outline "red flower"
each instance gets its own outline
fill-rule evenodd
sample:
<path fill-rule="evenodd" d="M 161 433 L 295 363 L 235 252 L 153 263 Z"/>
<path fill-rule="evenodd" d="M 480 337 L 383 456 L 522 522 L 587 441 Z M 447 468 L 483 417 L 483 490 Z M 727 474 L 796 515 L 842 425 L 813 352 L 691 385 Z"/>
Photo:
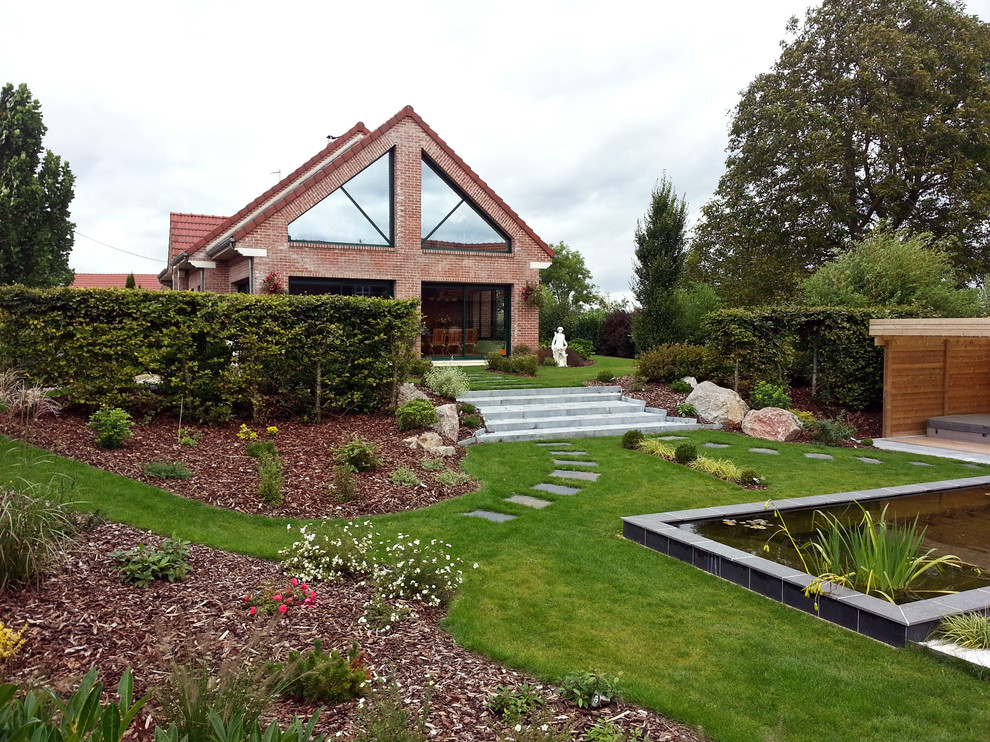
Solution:
<path fill-rule="evenodd" d="M 298 586 L 298 579 L 296 578 L 291 578 L 290 581 L 290 583 L 294 588 L 297 584 Z"/>
<path fill-rule="evenodd" d="M 253 616 L 254 615 L 256 614 L 256 607 L 252 606 L 250 609 L 249 614 Z"/>
<path fill-rule="evenodd" d="M 280 593 L 273 596 L 273 600 L 277 602 L 281 602 L 283 599 L 283 597 Z"/>
<path fill-rule="evenodd" d="M 281 605 L 280 605 L 278 609 L 280 613 L 284 614 L 287 610 L 287 605 L 283 604 Z"/>
<path fill-rule="evenodd" d="M 250 594 L 244 596 L 244 602 L 246 603 L 250 601 Z"/>

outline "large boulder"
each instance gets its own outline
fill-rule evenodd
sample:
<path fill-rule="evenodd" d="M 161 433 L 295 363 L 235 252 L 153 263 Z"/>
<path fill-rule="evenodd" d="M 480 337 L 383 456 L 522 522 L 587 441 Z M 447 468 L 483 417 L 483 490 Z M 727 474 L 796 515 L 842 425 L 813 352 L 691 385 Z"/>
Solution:
<path fill-rule="evenodd" d="M 431 428 L 450 441 L 457 441 L 460 424 L 456 404 L 446 404 L 435 408 L 439 416 L 439 421 Z"/>
<path fill-rule="evenodd" d="M 405 403 L 414 399 L 428 399 L 428 396 L 417 388 L 414 384 L 407 382 L 400 385 L 397 394 L 397 405 L 400 406 Z"/>
<path fill-rule="evenodd" d="M 685 401 L 696 408 L 700 417 L 712 423 L 723 425 L 737 425 L 742 421 L 749 409 L 744 400 L 733 390 L 720 387 L 712 382 L 705 381 L 698 384 Z"/>
<path fill-rule="evenodd" d="M 792 413 L 785 409 L 774 407 L 767 407 L 759 410 L 752 410 L 746 414 L 741 423 L 742 430 L 746 435 L 776 441 L 791 441 L 797 438 L 802 430 L 802 426 L 798 418 Z"/>
<path fill-rule="evenodd" d="M 456 449 L 452 446 L 444 445 L 443 440 L 438 433 L 431 431 L 430 431 L 403 439 L 403 443 L 415 450 L 422 450 L 430 455 L 451 456 L 456 453 Z"/>

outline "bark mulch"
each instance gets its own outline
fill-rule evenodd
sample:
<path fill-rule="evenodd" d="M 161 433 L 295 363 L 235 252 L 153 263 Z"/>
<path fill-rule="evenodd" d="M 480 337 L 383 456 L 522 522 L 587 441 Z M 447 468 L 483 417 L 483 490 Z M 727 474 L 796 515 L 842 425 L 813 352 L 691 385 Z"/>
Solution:
<path fill-rule="evenodd" d="M 369 588 L 350 583 L 315 585 L 320 599 L 315 607 L 297 607 L 274 619 L 249 616 L 242 596 L 287 582 L 277 564 L 196 545 L 189 547 L 193 571 L 180 583 L 156 582 L 146 589 L 124 582 L 112 567 L 108 552 L 142 543 L 157 545 L 160 537 L 122 525 L 104 522 L 80 535 L 63 567 L 37 585 L 0 592 L 0 620 L 10 627 L 28 626 L 25 647 L 0 669 L 4 681 L 47 686 L 69 693 L 91 667 L 98 667 L 108 698 L 126 668 L 133 667 L 138 694 L 162 683 L 167 667 L 163 645 L 180 648 L 198 639 L 209 644 L 213 658 L 244 656 L 247 651 L 282 660 L 290 649 L 305 650 L 320 638 L 325 650 L 346 651 L 355 640 L 366 654 L 368 667 L 377 677 L 394 673 L 406 698 L 417 704 L 428 681 L 435 684 L 429 714 L 430 740 L 498 740 L 501 728 L 484 703 L 499 687 L 537 681 L 458 646 L 442 628 L 443 610 L 410 604 L 412 614 L 386 631 L 376 631 L 359 621 L 371 596 Z M 177 437 L 178 422 L 164 418 L 135 426 L 135 434 L 120 450 L 98 450 L 83 418 L 66 414 L 41 420 L 32 434 L 36 446 L 197 499 L 243 512 L 306 517 L 349 517 L 414 509 L 467 492 L 476 485 L 445 489 L 418 465 L 423 453 L 403 447 L 392 415 L 340 416 L 316 426 L 279 422 L 274 440 L 286 466 L 286 502 L 276 510 L 263 507 L 257 499 L 257 465 L 236 435 L 239 423 L 216 427 L 184 426 L 200 433 L 197 447 L 180 446 Z M 697 742 L 701 737 L 651 711 L 620 702 L 596 711 L 579 711 L 562 701 L 554 686 L 539 684 L 550 701 L 550 710 L 560 722 L 570 715 L 577 730 L 587 730 L 597 719 L 612 718 L 624 729 L 643 729 L 652 741 Z M 359 476 L 359 494 L 354 502 L 338 503 L 329 487 L 333 449 L 356 433 L 378 444 L 384 466 Z M 324 708 L 318 730 L 347 737 L 355 731 L 357 701 Z M 141 469 L 148 461 L 181 462 L 196 473 L 189 481 L 146 479 Z M 155 725 L 164 722 L 150 703 L 132 728 L 137 739 L 151 740 Z M 316 705 L 279 699 L 272 714 L 285 723 L 295 714 L 309 717 Z M 414 468 L 424 485 L 404 488 L 387 480 L 388 471 L 403 465 Z M 4 421 L 0 431 L 16 435 L 18 425 Z M 462 451 L 447 466 L 454 469 Z M 250 425 L 260 433 L 266 426 Z"/>

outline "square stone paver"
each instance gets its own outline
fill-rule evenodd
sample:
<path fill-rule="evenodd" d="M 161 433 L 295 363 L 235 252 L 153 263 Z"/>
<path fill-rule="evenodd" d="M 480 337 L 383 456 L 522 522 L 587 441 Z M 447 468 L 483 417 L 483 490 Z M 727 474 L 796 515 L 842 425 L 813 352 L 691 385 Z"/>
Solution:
<path fill-rule="evenodd" d="M 873 465 L 878 464 L 882 464 L 883 462 L 874 458 L 866 457 L 854 457 L 858 460 L 864 463 Z"/>
<path fill-rule="evenodd" d="M 485 510 L 477 510 L 465 513 L 465 515 L 484 519 L 495 522 L 505 522 L 516 518 L 517 516 Z"/>
<path fill-rule="evenodd" d="M 763 448 L 750 448 L 749 451 L 753 453 L 767 454 L 772 455 L 778 455 L 779 451 L 773 449 Z"/>
<path fill-rule="evenodd" d="M 532 497 L 525 495 L 517 494 L 504 499 L 508 502 L 519 504 L 529 507 L 540 509 L 552 504 L 552 502 L 541 498 Z"/>
<path fill-rule="evenodd" d="M 563 446 L 569 446 L 574 444 L 566 442 L 541 442 L 536 445 L 543 447 L 552 446 L 556 447 Z"/>
<path fill-rule="evenodd" d="M 579 451 L 550 451 L 549 453 L 552 455 L 580 456 L 588 456 L 587 452 Z"/>
<path fill-rule="evenodd" d="M 593 461 L 571 460 L 555 460 L 552 462 L 556 465 L 569 465 L 587 467 L 597 467 L 598 463 Z"/>
<path fill-rule="evenodd" d="M 930 467 L 934 465 L 926 462 L 910 461 L 909 464 L 917 466 L 926 467 Z"/>
<path fill-rule="evenodd" d="M 821 453 L 811 453 L 809 452 L 804 454 L 804 456 L 810 459 L 823 460 L 834 460 L 834 457 L 832 455 Z"/>
<path fill-rule="evenodd" d="M 722 449 L 730 447 L 729 444 L 723 444 L 711 442 L 707 442 L 702 445 L 705 447 L 715 449 Z"/>
<path fill-rule="evenodd" d="M 581 491 L 580 488 L 570 487 L 554 484 L 544 483 L 533 486 L 532 489 L 547 492 L 558 495 L 574 495 Z"/>
<path fill-rule="evenodd" d="M 688 438 L 684 436 L 663 436 L 658 438 L 661 440 L 666 441 L 683 440 L 688 440 Z"/>
<path fill-rule="evenodd" d="M 578 471 L 570 471 L 557 469 L 551 472 L 548 476 L 569 479 L 577 479 L 589 481 L 595 481 L 599 478 L 600 474 L 596 472 Z"/>
<path fill-rule="evenodd" d="M 963 464 L 964 467 L 970 469 L 980 469 L 981 467 L 975 464 L 967 463 Z"/>

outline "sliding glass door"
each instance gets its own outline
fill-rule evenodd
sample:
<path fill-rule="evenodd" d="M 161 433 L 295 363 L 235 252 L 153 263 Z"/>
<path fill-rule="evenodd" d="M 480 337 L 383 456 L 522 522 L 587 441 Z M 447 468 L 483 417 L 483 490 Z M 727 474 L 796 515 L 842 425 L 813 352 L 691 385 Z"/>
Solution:
<path fill-rule="evenodd" d="M 508 353 L 509 323 L 509 288 L 505 286 L 468 284 L 424 284 L 422 288 L 422 311 L 425 317 L 422 345 L 423 355 L 437 358 L 482 358 L 493 352 Z"/>

